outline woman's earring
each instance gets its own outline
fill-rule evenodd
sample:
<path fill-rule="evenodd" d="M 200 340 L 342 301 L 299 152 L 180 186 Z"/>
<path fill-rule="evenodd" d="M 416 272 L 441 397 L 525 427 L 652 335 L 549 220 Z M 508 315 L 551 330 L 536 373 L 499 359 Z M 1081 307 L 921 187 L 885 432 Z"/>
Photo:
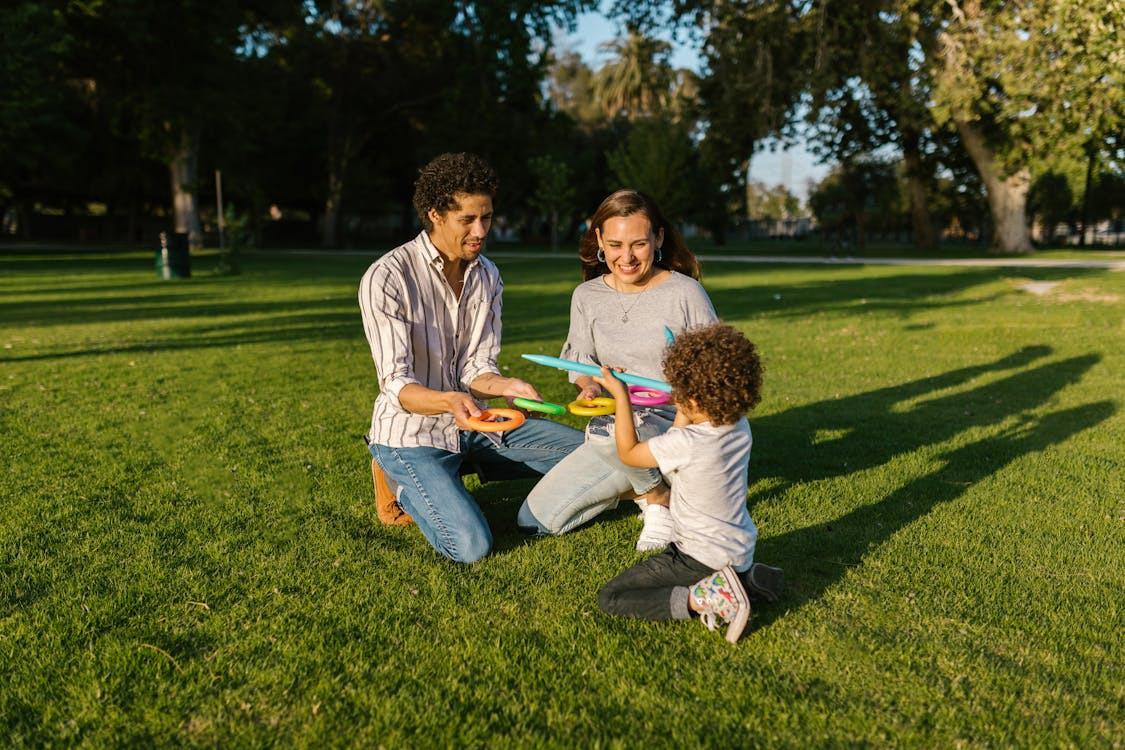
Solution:
<path fill-rule="evenodd" d="M 656 262 L 660 262 L 662 259 L 662 252 L 661 248 L 658 247 L 655 257 Z"/>
<path fill-rule="evenodd" d="M 599 262 L 605 263 L 605 257 L 604 252 L 600 247 L 596 253 L 596 257 Z"/>

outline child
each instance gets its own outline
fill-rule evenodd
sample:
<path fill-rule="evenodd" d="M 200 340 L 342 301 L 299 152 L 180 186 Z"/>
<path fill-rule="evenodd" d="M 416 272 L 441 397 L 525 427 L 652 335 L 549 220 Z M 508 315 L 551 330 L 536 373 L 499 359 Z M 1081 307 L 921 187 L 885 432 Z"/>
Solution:
<path fill-rule="evenodd" d="M 626 386 L 605 367 L 597 380 L 616 400 L 615 438 L 621 461 L 631 467 L 659 468 L 671 486 L 670 511 L 674 526 L 674 541 L 665 552 L 645 560 L 619 574 L 599 592 L 599 606 L 608 614 L 651 619 L 688 619 L 694 611 L 710 630 L 720 621 L 727 624 L 726 640 L 736 643 L 750 617 L 749 590 L 773 602 L 782 588 L 782 570 L 752 562 L 758 532 L 747 510 L 747 471 L 752 439 L 745 413 L 760 401 L 761 365 L 755 346 L 733 327 L 719 323 L 682 333 L 666 351 L 662 369 L 678 409 L 673 428 L 645 442 L 638 442 Z"/>

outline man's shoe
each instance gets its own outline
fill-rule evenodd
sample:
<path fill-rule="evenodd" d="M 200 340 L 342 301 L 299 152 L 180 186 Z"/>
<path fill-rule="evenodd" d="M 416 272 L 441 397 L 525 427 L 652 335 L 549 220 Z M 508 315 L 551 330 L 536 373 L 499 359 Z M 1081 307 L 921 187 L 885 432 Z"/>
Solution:
<path fill-rule="evenodd" d="M 747 592 L 751 597 L 760 598 L 772 603 L 778 601 L 784 590 L 784 571 L 780 568 L 758 563 L 754 563 L 749 570 L 742 574 L 742 580 Z"/>
<path fill-rule="evenodd" d="M 698 606 L 701 622 L 710 630 L 715 630 L 719 622 L 727 623 L 726 641 L 736 643 L 749 621 L 751 610 L 749 599 L 737 573 L 732 567 L 727 566 L 694 584 L 690 590 L 690 596 Z"/>
<path fill-rule="evenodd" d="M 395 490 L 376 460 L 373 457 L 371 465 L 375 496 L 377 515 L 380 521 L 385 525 L 399 526 L 413 523 L 413 519 L 406 513 L 398 503 Z"/>

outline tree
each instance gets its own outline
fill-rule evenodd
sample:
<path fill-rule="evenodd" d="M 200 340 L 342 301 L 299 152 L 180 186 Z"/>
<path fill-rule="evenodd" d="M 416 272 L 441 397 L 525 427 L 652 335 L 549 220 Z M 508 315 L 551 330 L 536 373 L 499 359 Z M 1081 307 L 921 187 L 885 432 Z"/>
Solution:
<path fill-rule="evenodd" d="M 6 11 L 0 31 L 0 138 L 0 206 L 15 198 L 23 203 L 19 221 L 21 233 L 28 239 L 31 233 L 29 188 L 46 175 L 68 172 L 71 160 L 64 155 L 68 152 L 80 152 L 86 145 L 83 130 L 74 123 L 82 107 L 82 86 L 71 83 L 64 62 L 73 43 L 61 18 L 51 8 L 35 2 L 21 2 Z"/>
<path fill-rule="evenodd" d="M 145 154 L 167 166 L 175 231 L 188 233 L 191 246 L 198 247 L 203 242 L 197 195 L 199 185 L 198 164 L 204 133 L 221 131 L 233 112 L 231 102 L 238 100 L 241 62 L 259 37 L 257 31 L 272 21 L 279 23 L 300 12 L 299 2 L 222 3 L 188 0 L 169 5 L 135 0 L 123 0 L 114 4 L 71 3 L 61 11 L 73 43 L 67 62 L 73 77 L 90 81 L 90 96 L 96 107 L 104 108 L 118 133 L 135 133 Z"/>
<path fill-rule="evenodd" d="M 888 141 L 881 115 L 893 121 L 906 162 L 918 230 L 923 230 L 924 183 L 932 170 L 919 143 L 948 125 L 972 159 L 988 194 L 995 248 L 1002 253 L 1030 250 L 1026 217 L 1027 194 L 1033 176 L 1049 152 L 1085 148 L 1093 160 L 1105 158 L 1112 135 L 1120 132 L 1125 110 L 1125 54 L 1116 34 L 1125 24 L 1125 7 L 1120 2 L 1090 3 L 1083 0 L 964 0 L 871 0 L 842 4 L 830 1 L 756 0 L 734 3 L 711 0 L 675 0 L 670 12 L 699 24 L 705 34 L 708 73 L 702 88 L 709 128 L 732 161 L 751 153 L 757 140 L 766 134 L 791 134 L 797 102 L 810 95 L 819 120 L 826 104 L 831 133 L 845 137 L 834 145 L 860 154 L 875 141 Z M 669 8 L 656 0 L 615 3 L 615 8 L 633 23 L 665 17 Z"/>
<path fill-rule="evenodd" d="M 1057 225 L 1071 218 L 1074 206 L 1074 197 L 1067 179 L 1064 175 L 1051 171 L 1040 175 L 1030 188 L 1028 200 L 1029 214 L 1038 218 L 1043 228 L 1043 238 L 1048 242 L 1054 242 Z"/>
<path fill-rule="evenodd" d="M 664 112 L 671 102 L 675 74 L 670 63 L 671 43 L 646 36 L 635 29 L 630 29 L 626 37 L 616 39 L 601 45 L 600 49 L 611 53 L 613 57 L 599 69 L 595 77 L 594 94 L 608 117 L 623 116 L 631 120 Z"/>
<path fill-rule="evenodd" d="M 1048 0 L 1044 2 L 994 2 L 949 0 L 929 5 L 921 15 L 920 36 L 934 83 L 933 113 L 938 122 L 952 122 L 985 183 L 994 225 L 994 247 L 1005 254 L 1031 250 L 1026 208 L 1034 167 L 1051 150 L 1099 149 L 1105 138 L 1117 129 L 1125 116 L 1125 54 L 1116 35 L 1125 24 L 1125 6 L 1118 2 L 1092 4 L 1077 0 Z"/>
<path fill-rule="evenodd" d="M 199 153 L 204 130 L 213 128 L 230 114 L 227 103 L 237 96 L 231 85 L 239 79 L 240 47 L 271 12 L 295 11 L 296 3 L 261 3 L 261 8 L 248 3 L 219 3 L 189 0 L 168 6 L 135 0 L 111 3 L 70 3 L 63 12 L 75 45 L 69 62 L 74 75 L 91 81 L 91 96 L 97 107 L 106 108 L 118 132 L 135 132 L 145 153 L 168 166 L 174 230 L 187 233 L 192 247 L 203 243 L 197 198 Z"/>
<path fill-rule="evenodd" d="M 800 20 L 807 29 L 804 69 L 808 71 L 802 87 L 809 93 L 808 121 L 813 127 L 815 151 L 828 161 L 843 162 L 892 143 L 903 153 L 904 171 L 916 248 L 929 251 L 936 245 L 936 236 L 928 207 L 935 166 L 922 153 L 933 123 L 926 107 L 929 85 L 914 53 L 915 37 L 910 19 L 897 11 L 896 0 L 872 0 L 841 4 L 823 0 L 812 4 Z"/>
<path fill-rule="evenodd" d="M 849 228 L 853 231 L 857 248 L 862 251 L 865 246 L 869 217 L 885 217 L 898 212 L 897 200 L 898 192 L 893 164 L 864 155 L 859 156 L 837 166 L 820 182 L 810 195 L 809 204 L 823 231 L 835 231 L 839 237 Z"/>
<path fill-rule="evenodd" d="M 602 107 L 595 94 L 595 74 L 576 51 L 570 50 L 563 50 L 554 55 L 548 71 L 547 89 L 550 100 L 555 109 L 568 115 L 582 127 L 589 129 L 603 124 L 606 118 Z"/>
<path fill-rule="evenodd" d="M 770 187 L 759 181 L 749 181 L 746 190 L 746 215 L 751 221 L 764 220 L 774 221 L 795 218 L 801 215 L 802 211 L 800 199 L 789 191 L 784 185 L 777 185 Z"/>
<path fill-rule="evenodd" d="M 698 90 L 698 102 L 693 112 L 704 135 L 699 145 L 710 191 L 706 206 L 712 214 L 709 223 L 720 237 L 723 227 L 717 207 L 722 207 L 722 216 L 729 215 L 728 206 L 739 207 L 744 201 L 746 176 L 750 158 L 766 135 L 783 132 L 801 95 L 800 80 L 802 59 L 798 51 L 801 45 L 793 40 L 802 33 L 787 0 L 764 0 L 748 3 L 725 3 L 702 0 L 680 0 L 672 4 L 671 11 L 682 24 L 696 23 L 704 30 L 704 75 L 688 85 Z M 615 11 L 629 18 L 631 23 L 668 27 L 667 4 L 639 2 L 615 5 Z"/>
<path fill-rule="evenodd" d="M 691 140 L 682 126 L 663 119 L 648 119 L 633 126 L 623 144 L 606 155 L 612 179 L 607 187 L 611 190 L 630 188 L 642 191 L 652 197 L 668 217 L 684 217 L 693 207 L 693 184 L 697 170 L 697 156 Z"/>
<path fill-rule="evenodd" d="M 558 232 L 560 212 L 567 212 L 572 209 L 575 196 L 571 171 L 566 162 L 547 155 L 532 158 L 528 165 L 534 176 L 536 189 L 532 199 L 532 204 L 547 215 L 550 224 L 551 248 L 554 252 L 559 247 Z"/>

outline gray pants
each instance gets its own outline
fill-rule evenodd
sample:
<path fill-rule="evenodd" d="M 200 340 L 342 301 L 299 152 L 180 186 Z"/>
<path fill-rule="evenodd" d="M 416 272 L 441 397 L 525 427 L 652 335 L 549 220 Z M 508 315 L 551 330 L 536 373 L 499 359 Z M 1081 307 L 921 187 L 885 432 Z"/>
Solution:
<path fill-rule="evenodd" d="M 652 620 L 685 619 L 690 618 L 689 594 L 691 586 L 716 572 L 711 567 L 684 553 L 673 543 L 662 553 L 645 559 L 621 573 L 603 587 L 598 596 L 599 607 L 607 614 Z M 783 575 L 781 569 L 755 563 L 751 567 L 738 575 L 749 597 L 754 604 L 777 601 L 783 590 Z"/>
<path fill-rule="evenodd" d="M 599 607 L 607 614 L 653 620 L 688 619 L 691 614 L 688 602 L 689 587 L 714 572 L 710 567 L 681 552 L 673 543 L 664 552 L 646 559 L 622 572 L 608 583 L 598 594 Z"/>

